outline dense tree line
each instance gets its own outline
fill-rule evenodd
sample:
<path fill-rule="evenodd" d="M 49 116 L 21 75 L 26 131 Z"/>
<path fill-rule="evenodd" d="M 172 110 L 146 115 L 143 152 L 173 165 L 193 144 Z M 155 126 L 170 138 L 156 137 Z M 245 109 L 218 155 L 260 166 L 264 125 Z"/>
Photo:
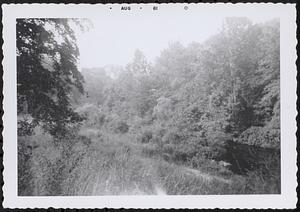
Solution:
<path fill-rule="evenodd" d="M 279 171 L 280 125 L 280 100 L 279 95 L 280 67 L 279 20 L 274 20 L 264 23 L 254 24 L 246 18 L 227 18 L 220 33 L 216 34 L 204 43 L 192 43 L 185 47 L 179 43 L 174 43 L 162 52 L 153 65 L 149 63 L 141 51 L 137 50 L 133 61 L 122 70 L 116 79 L 105 85 L 98 102 L 107 125 L 126 126 L 122 132 L 137 134 L 141 142 L 156 144 L 159 149 L 172 160 L 185 161 L 196 166 L 201 166 L 202 159 L 217 160 L 230 160 L 236 167 L 245 167 L 249 170 L 253 165 L 255 159 L 270 152 L 274 153 L 272 161 L 277 161 L 275 167 Z M 88 82 L 91 92 L 97 88 L 100 84 Z M 88 72 L 92 70 L 84 70 Z"/>

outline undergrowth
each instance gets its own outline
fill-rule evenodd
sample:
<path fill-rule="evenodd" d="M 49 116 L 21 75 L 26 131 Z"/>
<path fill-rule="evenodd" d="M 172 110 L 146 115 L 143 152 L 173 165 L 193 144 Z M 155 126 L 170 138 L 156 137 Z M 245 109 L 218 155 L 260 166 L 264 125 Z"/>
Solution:
<path fill-rule="evenodd" d="M 247 194 L 270 193 L 280 193 L 280 180 L 271 176 L 267 180 L 261 172 L 249 172 L 247 176 L 235 175 L 227 169 L 220 167 L 215 161 L 203 160 L 196 169 L 194 166 L 187 167 L 165 158 L 155 145 L 148 143 L 139 143 L 129 135 L 120 135 L 101 132 L 96 134 L 87 132 L 83 135 L 78 135 L 78 129 L 75 129 L 61 138 L 54 138 L 37 128 L 32 136 L 19 137 L 18 144 L 18 192 L 19 196 L 62 195 L 74 196 L 101 195 L 194 195 L 217 194 Z M 193 172 L 186 170 L 190 168 Z"/>

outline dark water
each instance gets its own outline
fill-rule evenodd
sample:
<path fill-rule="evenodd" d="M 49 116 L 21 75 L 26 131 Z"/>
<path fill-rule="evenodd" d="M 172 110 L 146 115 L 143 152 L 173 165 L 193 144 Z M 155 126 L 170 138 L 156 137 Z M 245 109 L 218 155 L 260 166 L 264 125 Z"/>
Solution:
<path fill-rule="evenodd" d="M 276 169 L 280 168 L 280 150 L 276 149 L 258 147 L 250 145 L 244 144 L 239 143 L 231 141 L 227 141 L 225 147 L 226 150 L 224 154 L 220 156 L 219 160 L 222 160 L 230 163 L 232 165 L 228 168 L 233 172 L 239 174 L 245 174 L 249 171 L 256 170 L 260 168 L 265 169 Z"/>

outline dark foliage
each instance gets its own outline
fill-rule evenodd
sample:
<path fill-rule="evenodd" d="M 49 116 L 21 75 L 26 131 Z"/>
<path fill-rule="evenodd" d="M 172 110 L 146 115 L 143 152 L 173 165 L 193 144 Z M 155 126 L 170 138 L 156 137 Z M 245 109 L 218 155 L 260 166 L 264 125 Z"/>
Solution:
<path fill-rule="evenodd" d="M 81 117 L 72 110 L 70 103 L 72 96 L 72 92 L 75 88 L 82 93 L 83 91 L 83 78 L 77 68 L 77 63 L 79 52 L 73 30 L 69 25 L 69 19 L 17 19 L 17 71 L 18 113 L 19 117 L 30 116 L 29 123 L 34 126 L 39 124 L 43 125 L 45 129 L 53 134 L 61 134 L 65 132 L 68 124 L 80 121 Z M 28 127 L 28 120 L 19 119 L 19 133 L 28 133 L 24 126 Z"/>

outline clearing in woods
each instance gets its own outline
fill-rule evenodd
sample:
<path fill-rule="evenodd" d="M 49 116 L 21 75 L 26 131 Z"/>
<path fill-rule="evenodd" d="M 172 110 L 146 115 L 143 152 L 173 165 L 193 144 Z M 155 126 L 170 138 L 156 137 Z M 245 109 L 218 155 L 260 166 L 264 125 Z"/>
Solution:
<path fill-rule="evenodd" d="M 143 144 L 137 142 L 128 135 L 124 134 L 121 135 L 113 134 L 94 133 L 89 137 L 92 141 L 92 143 L 87 151 L 88 152 L 78 165 L 74 169 L 64 183 L 68 195 L 165 195 L 188 194 L 210 194 L 221 193 L 223 188 L 231 185 L 231 181 L 218 176 L 213 176 L 195 169 L 177 165 L 165 161 L 158 157 L 147 157 L 142 152 L 143 148 Z"/>

